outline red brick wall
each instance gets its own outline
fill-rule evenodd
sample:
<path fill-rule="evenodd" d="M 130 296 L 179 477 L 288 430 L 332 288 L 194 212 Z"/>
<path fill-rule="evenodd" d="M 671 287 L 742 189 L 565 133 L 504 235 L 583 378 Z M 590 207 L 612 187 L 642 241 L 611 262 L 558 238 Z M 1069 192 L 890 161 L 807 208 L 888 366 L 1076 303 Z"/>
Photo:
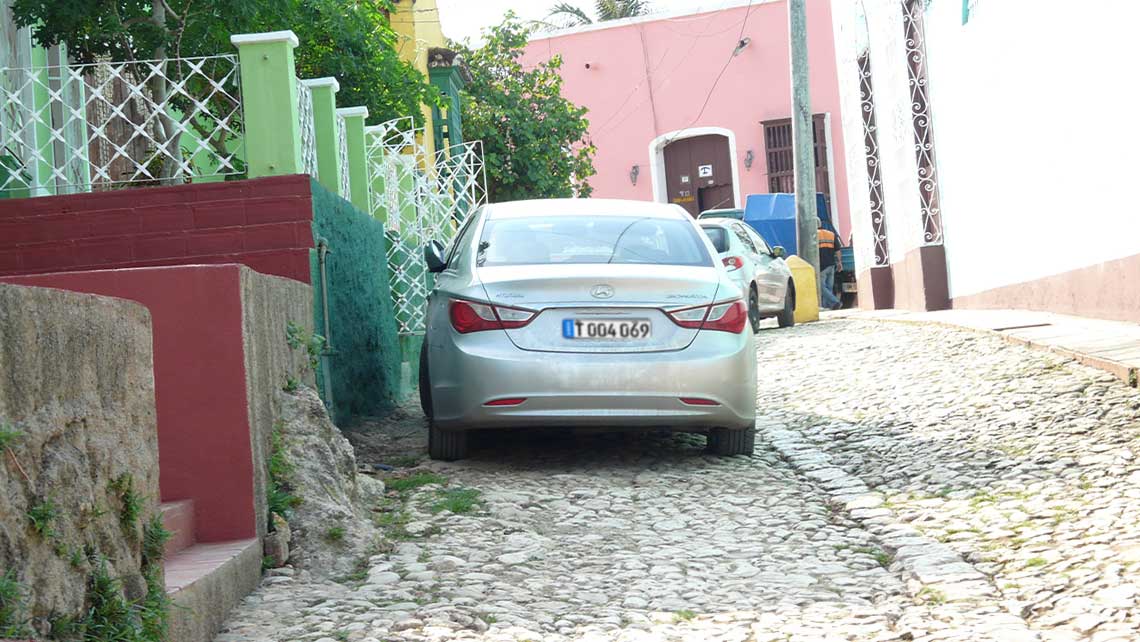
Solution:
<path fill-rule="evenodd" d="M 313 246 L 311 185 L 306 174 L 261 179 L 137 189 L 53 197 L 0 200 L 0 276 L 83 270 L 193 264 L 242 263 L 258 271 L 310 283 L 309 251 Z"/>

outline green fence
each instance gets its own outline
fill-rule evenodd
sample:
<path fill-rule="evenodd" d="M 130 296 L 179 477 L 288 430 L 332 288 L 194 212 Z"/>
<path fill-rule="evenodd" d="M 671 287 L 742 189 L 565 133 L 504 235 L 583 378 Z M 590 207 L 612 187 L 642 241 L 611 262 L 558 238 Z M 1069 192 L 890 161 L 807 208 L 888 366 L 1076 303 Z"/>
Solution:
<path fill-rule="evenodd" d="M 418 353 L 418 346 L 403 345 L 398 336 L 387 263 L 387 242 L 383 223 L 364 213 L 314 180 L 312 186 L 314 216 L 313 233 L 318 245 L 312 253 L 311 267 L 314 290 L 314 327 L 331 341 L 319 378 L 322 396 L 333 404 L 333 414 L 338 422 L 354 415 L 376 415 L 389 410 L 409 393 L 418 361 L 410 358 L 410 364 L 403 364 L 404 352 L 414 350 Z M 322 245 L 327 248 L 323 280 L 320 262 Z M 325 290 L 329 323 L 325 324 Z"/>

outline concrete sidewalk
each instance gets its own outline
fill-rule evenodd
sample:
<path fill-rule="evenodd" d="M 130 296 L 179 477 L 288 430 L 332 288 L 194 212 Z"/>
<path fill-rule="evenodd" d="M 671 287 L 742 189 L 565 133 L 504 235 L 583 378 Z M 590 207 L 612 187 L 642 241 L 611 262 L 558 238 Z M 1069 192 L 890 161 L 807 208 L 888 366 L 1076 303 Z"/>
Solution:
<path fill-rule="evenodd" d="M 916 323 L 932 323 L 996 333 L 1010 342 L 1048 350 L 1071 357 L 1086 365 L 1108 371 L 1134 387 L 1138 387 L 1140 375 L 1140 325 L 1136 324 L 1024 310 L 950 310 L 930 312 L 911 312 L 899 310 L 842 310 L 821 313 L 821 319 L 845 318 Z"/>

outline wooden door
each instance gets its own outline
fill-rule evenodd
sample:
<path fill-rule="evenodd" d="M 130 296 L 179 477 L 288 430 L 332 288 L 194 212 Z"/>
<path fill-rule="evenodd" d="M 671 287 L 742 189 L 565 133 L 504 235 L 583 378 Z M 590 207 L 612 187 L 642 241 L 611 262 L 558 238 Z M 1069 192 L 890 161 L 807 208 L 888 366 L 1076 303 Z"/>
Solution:
<path fill-rule="evenodd" d="M 732 168 L 728 138 L 722 135 L 712 134 L 678 140 L 668 144 L 663 150 L 665 166 L 667 194 L 669 202 L 679 204 L 695 217 L 704 209 L 731 207 L 735 206 Z"/>

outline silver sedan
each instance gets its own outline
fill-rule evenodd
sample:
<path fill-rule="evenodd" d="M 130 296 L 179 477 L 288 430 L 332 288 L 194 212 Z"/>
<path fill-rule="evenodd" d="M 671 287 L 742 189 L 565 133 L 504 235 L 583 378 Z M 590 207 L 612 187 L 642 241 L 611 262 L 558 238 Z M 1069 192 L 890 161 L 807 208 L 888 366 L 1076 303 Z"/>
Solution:
<path fill-rule="evenodd" d="M 748 293 L 749 315 L 754 332 L 759 332 L 761 319 L 776 317 L 780 328 L 794 326 L 795 294 L 794 282 L 790 269 L 782 258 L 787 254 L 782 246 L 771 248 L 763 238 L 746 223 L 728 218 L 700 219 L 700 225 L 711 241 L 727 271 L 741 290 Z"/>
<path fill-rule="evenodd" d="M 469 432 L 478 429 L 565 427 L 667 429 L 707 433 L 709 449 L 718 454 L 749 454 L 753 451 L 756 392 L 756 358 L 745 298 L 723 267 L 713 246 L 687 213 L 679 206 L 631 201 L 568 199 L 524 201 L 484 206 L 468 217 L 449 249 L 431 243 L 425 250 L 425 261 L 437 278 L 428 302 L 426 334 L 420 364 L 420 394 L 424 411 L 431 421 L 429 449 L 433 459 L 458 459 L 466 455 Z"/>

